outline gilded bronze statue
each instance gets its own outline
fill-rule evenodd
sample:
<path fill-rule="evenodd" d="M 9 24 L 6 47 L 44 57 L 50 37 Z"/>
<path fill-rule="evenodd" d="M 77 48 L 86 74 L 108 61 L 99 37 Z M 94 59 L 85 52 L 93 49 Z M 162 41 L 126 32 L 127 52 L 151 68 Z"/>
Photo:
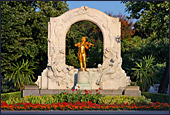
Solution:
<path fill-rule="evenodd" d="M 81 42 L 77 42 L 79 43 L 75 44 L 76 48 L 78 46 L 79 49 L 78 54 L 79 59 L 80 63 L 81 71 L 83 71 L 83 64 L 84 66 L 84 70 L 87 71 L 86 68 L 86 54 L 85 49 L 88 49 L 92 46 L 94 46 L 94 44 L 87 42 L 86 41 L 86 37 L 82 37 L 81 40 Z"/>

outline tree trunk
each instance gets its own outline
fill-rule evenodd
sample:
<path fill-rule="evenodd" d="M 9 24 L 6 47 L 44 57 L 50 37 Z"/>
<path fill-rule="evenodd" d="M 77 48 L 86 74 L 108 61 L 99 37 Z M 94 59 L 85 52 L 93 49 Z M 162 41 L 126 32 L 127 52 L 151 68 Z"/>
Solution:
<path fill-rule="evenodd" d="M 22 90 L 22 88 L 19 81 L 18 82 L 20 90 L 21 92 Z"/>
<path fill-rule="evenodd" d="M 168 86 L 169 82 L 169 59 L 166 63 L 166 67 L 162 78 L 160 84 L 159 88 L 158 93 L 162 93 L 163 94 L 167 93 Z"/>

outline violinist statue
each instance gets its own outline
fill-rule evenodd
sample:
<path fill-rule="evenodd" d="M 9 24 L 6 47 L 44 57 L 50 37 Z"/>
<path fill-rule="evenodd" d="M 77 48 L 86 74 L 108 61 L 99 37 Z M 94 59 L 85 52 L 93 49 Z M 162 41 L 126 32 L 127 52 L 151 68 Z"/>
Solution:
<path fill-rule="evenodd" d="M 85 48 L 88 49 L 92 46 L 94 46 L 94 44 L 87 42 L 86 41 L 86 37 L 82 37 L 81 40 L 83 42 L 77 42 L 79 43 L 75 44 L 76 48 L 78 46 L 79 49 L 78 54 L 79 59 L 80 63 L 81 71 L 83 71 L 83 64 L 84 66 L 84 70 L 87 71 L 86 68 L 86 55 Z"/>

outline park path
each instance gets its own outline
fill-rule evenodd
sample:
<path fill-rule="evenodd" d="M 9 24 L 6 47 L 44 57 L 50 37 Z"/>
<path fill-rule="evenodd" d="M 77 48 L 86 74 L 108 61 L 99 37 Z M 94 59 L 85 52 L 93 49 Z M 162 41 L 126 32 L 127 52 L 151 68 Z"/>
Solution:
<path fill-rule="evenodd" d="M 72 114 L 76 115 L 81 114 L 103 114 L 101 115 L 106 114 L 131 114 L 129 115 L 134 114 L 155 114 L 153 115 L 160 114 L 165 114 L 169 115 L 169 111 L 60 111 L 54 110 L 56 111 L 50 110 L 52 111 L 1 111 L 1 114 L 18 114 L 16 115 L 23 114 L 27 115 L 30 114 L 42 114 L 40 115 L 47 114 Z"/>

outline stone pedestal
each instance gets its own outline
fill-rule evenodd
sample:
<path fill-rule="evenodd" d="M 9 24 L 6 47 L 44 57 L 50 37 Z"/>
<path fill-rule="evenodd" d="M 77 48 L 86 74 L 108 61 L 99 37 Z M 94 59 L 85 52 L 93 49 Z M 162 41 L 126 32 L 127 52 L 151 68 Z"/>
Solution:
<path fill-rule="evenodd" d="M 26 85 L 23 91 L 23 96 L 29 96 L 30 95 L 39 96 L 40 94 L 38 86 L 34 85 Z"/>
<path fill-rule="evenodd" d="M 141 96 L 141 92 L 139 88 L 139 86 L 127 86 L 125 90 L 125 95 L 127 96 L 131 96 L 131 97 L 135 96 L 140 97 Z"/>
<path fill-rule="evenodd" d="M 80 71 L 78 72 L 77 83 L 75 89 L 86 90 L 84 89 L 89 90 L 91 89 L 91 86 L 89 80 L 89 72 L 85 71 Z"/>
<path fill-rule="evenodd" d="M 139 86 L 127 86 L 125 90 L 124 89 L 110 90 L 98 90 L 98 92 L 90 87 L 89 83 L 87 78 L 88 72 L 83 73 L 81 72 L 79 74 L 80 76 L 79 77 L 83 76 L 82 79 L 79 79 L 79 84 L 76 85 L 76 89 L 78 89 L 82 90 L 86 89 L 91 94 L 95 94 L 99 92 L 101 92 L 99 93 L 106 96 L 108 95 L 112 96 L 117 95 L 124 95 L 133 97 L 134 96 L 140 97 L 141 96 L 141 92 L 139 88 Z M 39 89 L 38 86 L 32 85 L 28 85 L 27 87 L 26 85 L 23 91 L 23 96 L 33 95 L 36 96 L 48 95 L 59 94 L 62 92 L 64 92 L 72 94 L 72 93 L 76 94 L 78 90 L 76 91 L 77 90 L 72 91 L 71 89 L 47 89 L 49 90 L 45 89 Z M 82 94 L 86 94 L 84 93 L 86 92 L 82 91 Z M 84 82 L 83 80 L 84 77 Z M 80 88 L 77 87 L 79 86 Z"/>

